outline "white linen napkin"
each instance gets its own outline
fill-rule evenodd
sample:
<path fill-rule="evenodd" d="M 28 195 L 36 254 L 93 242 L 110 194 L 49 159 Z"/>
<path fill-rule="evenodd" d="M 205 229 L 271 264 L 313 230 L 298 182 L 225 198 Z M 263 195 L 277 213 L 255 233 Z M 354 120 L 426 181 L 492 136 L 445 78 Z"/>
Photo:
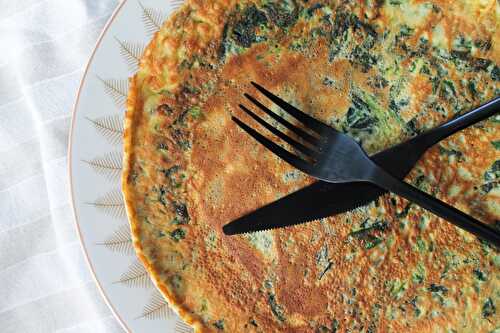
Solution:
<path fill-rule="evenodd" d="M 67 145 L 72 109 L 84 68 L 102 29 L 119 1 L 115 0 L 0 0 L 0 332 L 123 332 L 102 299 L 89 271 L 79 244 L 70 204 L 67 165 Z"/>

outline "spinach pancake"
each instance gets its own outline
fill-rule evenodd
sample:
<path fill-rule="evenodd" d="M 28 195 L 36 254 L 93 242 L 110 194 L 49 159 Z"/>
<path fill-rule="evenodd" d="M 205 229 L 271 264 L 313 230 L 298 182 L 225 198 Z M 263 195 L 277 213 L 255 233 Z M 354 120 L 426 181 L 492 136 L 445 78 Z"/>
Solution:
<path fill-rule="evenodd" d="M 388 194 L 352 212 L 293 227 L 235 236 L 224 236 L 221 226 L 315 181 L 267 151 L 231 121 L 232 113 L 258 129 L 258 125 L 237 108 L 244 101 L 243 92 L 260 96 L 249 82 L 255 81 L 312 116 L 357 139 L 369 154 L 383 150 L 466 112 L 500 94 L 500 3 L 495 0 L 374 0 L 344 1 L 288 0 L 278 1 L 188 0 L 154 36 L 141 59 L 138 72 L 131 78 L 125 125 L 123 188 L 136 251 L 163 295 L 195 332 L 500 332 L 500 252 L 496 248 L 396 195 Z M 500 228 L 500 117 L 496 116 L 471 127 L 430 148 L 407 177 L 406 181 L 484 222 Z M 283 112 L 268 104 L 274 112 Z"/>

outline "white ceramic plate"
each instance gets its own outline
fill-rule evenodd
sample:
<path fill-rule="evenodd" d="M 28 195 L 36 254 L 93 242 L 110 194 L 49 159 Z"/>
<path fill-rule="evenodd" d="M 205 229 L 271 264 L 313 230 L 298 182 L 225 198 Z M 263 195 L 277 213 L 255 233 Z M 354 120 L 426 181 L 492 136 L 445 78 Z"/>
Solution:
<path fill-rule="evenodd" d="M 74 110 L 70 140 L 70 180 L 74 210 L 81 241 L 91 269 L 104 297 L 125 330 L 132 332 L 191 332 L 191 328 L 182 322 L 170 308 L 151 282 L 147 273 L 136 257 L 133 249 L 120 186 L 120 179 L 122 160 L 122 141 L 124 106 L 128 88 L 128 79 L 135 71 L 143 49 L 168 15 L 182 4 L 183 0 L 126 0 L 120 4 L 103 31 L 90 60 L 81 84 Z"/>

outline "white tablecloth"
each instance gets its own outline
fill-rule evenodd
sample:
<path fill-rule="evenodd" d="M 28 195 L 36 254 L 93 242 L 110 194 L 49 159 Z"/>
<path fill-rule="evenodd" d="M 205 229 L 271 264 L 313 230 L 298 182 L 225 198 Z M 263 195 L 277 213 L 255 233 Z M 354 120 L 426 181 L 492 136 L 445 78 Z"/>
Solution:
<path fill-rule="evenodd" d="M 70 203 L 67 166 L 67 145 L 72 109 L 84 68 L 102 28 L 117 5 L 119 0 L 0 0 L 0 332 L 123 332 L 102 299 L 88 269 L 78 240 Z"/>

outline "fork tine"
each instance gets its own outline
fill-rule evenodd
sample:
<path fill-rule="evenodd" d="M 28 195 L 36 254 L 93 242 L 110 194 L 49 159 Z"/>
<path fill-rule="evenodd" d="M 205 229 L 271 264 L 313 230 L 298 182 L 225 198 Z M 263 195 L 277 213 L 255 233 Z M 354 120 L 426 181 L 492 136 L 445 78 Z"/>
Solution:
<path fill-rule="evenodd" d="M 314 145 L 319 144 L 319 139 L 311 135 L 303 130 L 292 124 L 272 111 L 249 94 L 245 93 L 244 92 L 244 96 L 268 115 L 293 132 L 306 141 Z"/>
<path fill-rule="evenodd" d="M 319 134 L 326 130 L 330 129 L 330 127 L 321 122 L 314 118 L 306 114 L 267 90 L 255 82 L 251 82 L 251 84 L 272 101 L 295 118 L 303 123 L 307 126 L 314 130 Z"/>
<path fill-rule="evenodd" d="M 249 115 L 260 124 L 272 133 L 286 142 L 299 151 L 308 156 L 313 157 L 317 155 L 317 152 L 307 147 L 296 141 L 277 129 L 261 118 L 244 106 L 244 105 L 240 104 L 239 107 L 245 112 Z"/>
<path fill-rule="evenodd" d="M 247 125 L 237 118 L 233 116 L 232 119 L 238 126 L 246 132 L 257 141 L 268 149 L 276 155 L 291 165 L 300 170 L 306 173 L 310 173 L 311 169 L 310 164 L 305 161 L 297 156 L 289 152 L 273 142 L 266 138 L 255 130 Z"/>

